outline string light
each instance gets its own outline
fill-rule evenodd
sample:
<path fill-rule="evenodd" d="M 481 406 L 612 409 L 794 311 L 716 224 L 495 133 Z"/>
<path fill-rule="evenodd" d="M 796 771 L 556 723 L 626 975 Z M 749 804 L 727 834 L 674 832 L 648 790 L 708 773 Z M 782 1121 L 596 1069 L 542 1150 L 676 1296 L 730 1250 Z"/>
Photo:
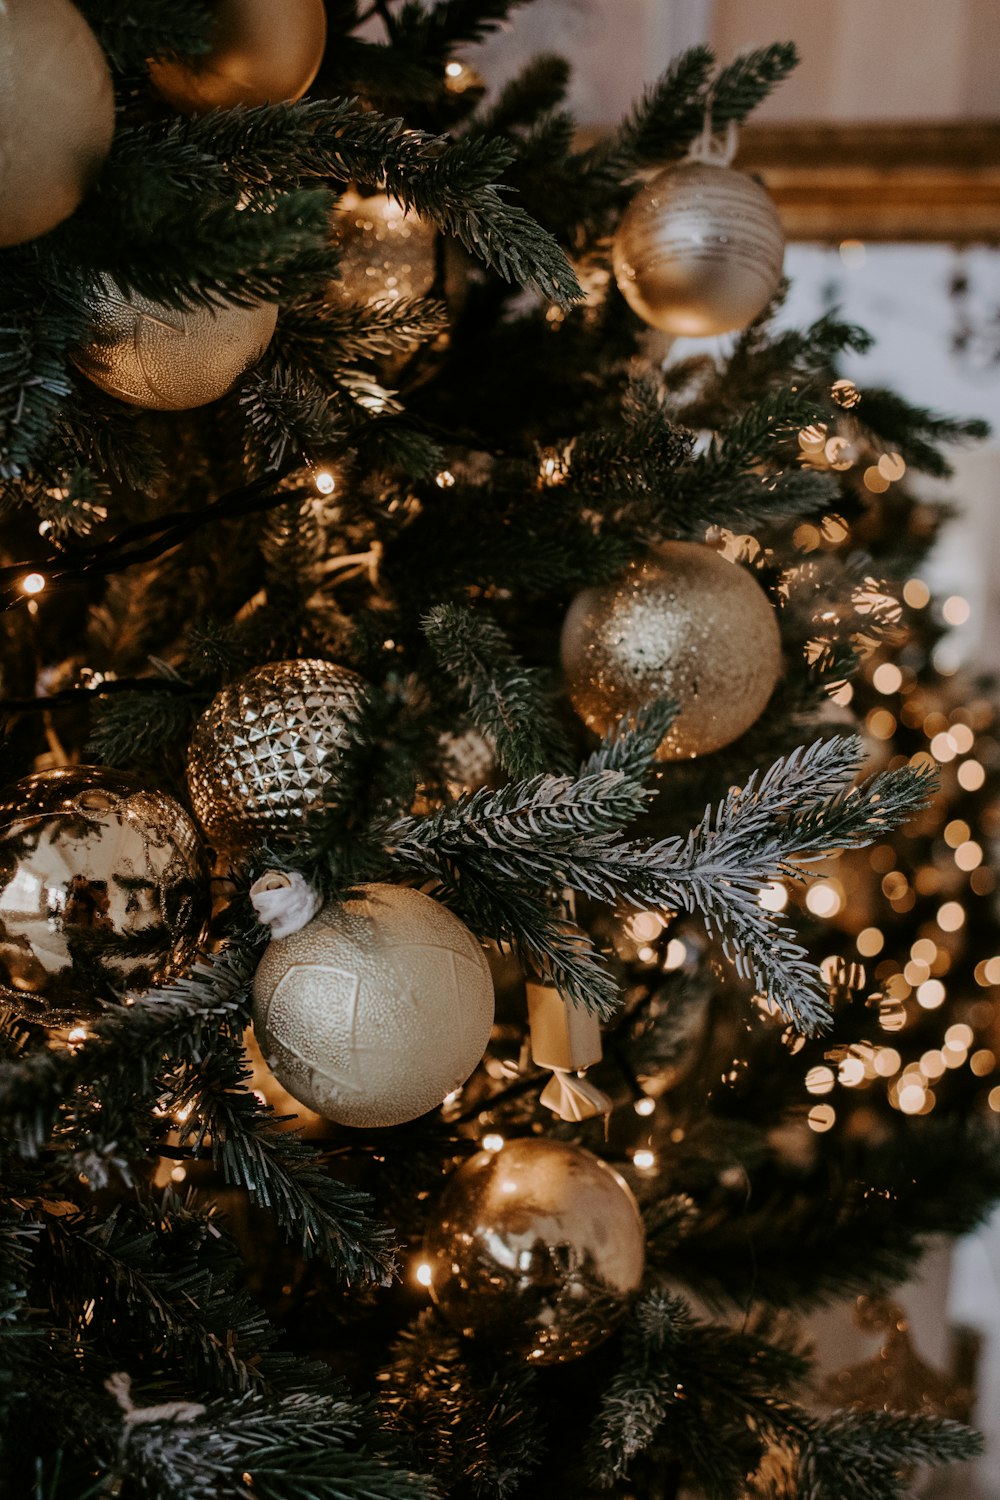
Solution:
<path fill-rule="evenodd" d="M 926 607 L 930 600 L 931 595 L 929 587 L 923 580 L 914 577 L 905 583 L 902 591 L 904 602 L 912 608 L 917 609 Z"/>
<path fill-rule="evenodd" d="M 779 880 L 771 880 L 762 887 L 758 895 L 758 903 L 763 910 L 775 913 L 781 912 L 786 908 L 789 898 L 789 891 L 783 882 Z"/>
<path fill-rule="evenodd" d="M 895 663 L 883 662 L 876 667 L 872 679 L 873 685 L 878 692 L 888 695 L 897 692 L 901 687 L 903 680 L 903 673 Z"/>
<path fill-rule="evenodd" d="M 817 1133 L 823 1133 L 831 1129 L 836 1119 L 836 1112 L 832 1105 L 825 1104 L 811 1107 L 807 1118 L 809 1128 Z"/>
<path fill-rule="evenodd" d="M 435 477 L 435 484 L 442 489 L 452 487 L 456 484 L 455 476 L 448 470 L 442 470 Z"/>
<path fill-rule="evenodd" d="M 483 1136 L 481 1144 L 484 1150 L 493 1153 L 499 1152 L 503 1147 L 505 1143 L 504 1137 L 500 1134 L 496 1132 L 490 1132 Z"/>
<path fill-rule="evenodd" d="M 422 1287 L 430 1287 L 432 1283 L 433 1274 L 431 1265 L 427 1262 L 418 1262 L 414 1270 L 414 1278 Z"/>
<path fill-rule="evenodd" d="M 953 595 L 944 601 L 942 608 L 942 615 L 947 624 L 954 626 L 961 626 L 969 620 L 971 613 L 971 608 L 968 601 L 959 595 Z"/>
<path fill-rule="evenodd" d="M 639 1148 L 633 1152 L 632 1160 L 635 1167 L 640 1170 L 644 1171 L 648 1171 L 654 1168 L 656 1164 L 656 1156 L 654 1152 L 647 1148 Z"/>
<path fill-rule="evenodd" d="M 317 491 L 324 496 L 332 494 L 336 487 L 336 483 L 334 475 L 329 470 L 321 470 L 316 473 L 314 481 Z"/>
<path fill-rule="evenodd" d="M 46 579 L 42 574 L 34 572 L 25 576 L 21 581 L 21 588 L 24 593 L 32 596 L 38 594 L 43 591 L 46 585 Z"/>
<path fill-rule="evenodd" d="M 648 1117 L 654 1113 L 656 1106 L 656 1102 L 651 1096 L 643 1096 L 635 1101 L 633 1106 L 636 1114 L 643 1117 Z"/>
<path fill-rule="evenodd" d="M 805 1079 L 805 1085 L 808 1092 L 814 1095 L 823 1095 L 832 1091 L 836 1081 L 834 1073 L 830 1067 L 823 1065 L 817 1065 L 809 1070 Z"/>

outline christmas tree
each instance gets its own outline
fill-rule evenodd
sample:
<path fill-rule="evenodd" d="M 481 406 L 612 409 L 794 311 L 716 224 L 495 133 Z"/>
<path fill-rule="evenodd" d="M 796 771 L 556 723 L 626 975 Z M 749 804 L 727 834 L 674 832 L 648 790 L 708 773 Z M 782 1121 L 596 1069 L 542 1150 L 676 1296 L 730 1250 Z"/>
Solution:
<path fill-rule="evenodd" d="M 843 379 L 837 360 L 867 336 L 832 313 L 798 333 L 771 328 L 781 277 L 781 228 L 763 187 L 731 166 L 734 130 L 796 62 L 781 43 L 719 67 L 705 48 L 682 54 L 612 134 L 582 145 L 563 106 L 569 70 L 547 55 L 491 96 L 468 51 L 516 11 L 514 0 L 288 0 L 7 0 L 0 31 L 16 84 L 0 101 L 6 160 L 0 191 L 3 793 L 0 835 L 2 1436 L 12 1494 L 413 1500 L 574 1492 L 650 1496 L 898 1497 L 916 1466 L 971 1457 L 977 1435 L 928 1403 L 816 1392 L 796 1315 L 832 1299 L 885 1292 L 916 1263 L 927 1235 L 971 1228 L 1000 1194 L 1000 1155 L 980 1098 L 996 1065 L 941 943 L 892 920 L 933 899 L 938 936 L 967 930 L 980 1008 L 997 964 L 989 881 L 968 924 L 955 893 L 898 869 L 894 840 L 936 835 L 957 852 L 976 840 L 934 769 L 971 752 L 983 724 L 943 713 L 929 740 L 871 762 L 900 726 L 925 729 L 900 592 L 921 546 L 903 473 L 941 472 L 941 446 L 982 432 Z M 665 358 L 672 335 L 728 333 L 725 355 Z M 908 691 L 890 727 L 884 695 Z"/>

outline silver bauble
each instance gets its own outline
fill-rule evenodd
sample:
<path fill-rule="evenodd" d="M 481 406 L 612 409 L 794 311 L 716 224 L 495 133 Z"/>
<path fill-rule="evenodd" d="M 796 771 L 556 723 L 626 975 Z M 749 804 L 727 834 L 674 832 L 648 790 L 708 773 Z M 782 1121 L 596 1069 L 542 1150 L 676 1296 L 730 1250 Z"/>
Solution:
<path fill-rule="evenodd" d="M 73 352 L 71 357 L 81 372 L 107 393 L 133 405 L 160 410 L 186 410 L 215 401 L 231 389 L 265 352 L 276 327 L 277 307 L 259 301 L 248 307 L 234 304 L 177 311 L 134 292 L 127 294 L 108 276 L 94 287 L 89 300 L 93 316 L 91 342 Z"/>
<path fill-rule="evenodd" d="M 465 1335 L 484 1338 L 539 1363 L 559 1363 L 583 1355 L 610 1335 L 642 1283 L 645 1257 L 645 1234 L 640 1211 L 631 1190 L 617 1172 L 581 1146 L 543 1138 L 522 1138 L 507 1142 L 499 1152 L 479 1152 L 449 1178 L 424 1245 L 432 1296 L 449 1323 Z"/>
<path fill-rule="evenodd" d="M 207 874 L 197 830 L 176 800 L 116 771 L 100 767 L 80 766 L 44 772 L 16 783 L 0 796 L 0 981 L 4 999 L 25 1014 L 55 1025 L 129 990 L 143 990 L 170 977 L 192 958 L 207 911 Z"/>
<path fill-rule="evenodd" d="M 327 906 L 295 934 L 269 943 L 253 980 L 255 1030 L 262 1053 L 280 1083 L 305 1106 L 341 1124 L 357 1127 L 388 1127 L 409 1121 L 439 1106 L 450 1092 L 462 1085 L 482 1059 L 492 1028 L 494 1005 L 492 978 L 481 945 L 457 917 L 426 895 L 411 888 L 374 884 L 360 886 L 354 899 Z"/>
<path fill-rule="evenodd" d="M 774 609 L 752 575 L 703 544 L 670 541 L 643 560 L 631 564 L 620 581 L 583 591 L 569 608 L 562 631 L 561 657 L 573 706 L 588 726 L 601 735 L 657 697 L 670 697 L 680 710 L 658 751 L 658 758 L 672 760 L 707 754 L 733 741 L 753 724 L 767 704 L 781 671 L 781 640 Z"/>
<path fill-rule="evenodd" d="M 763 310 L 779 285 L 783 267 L 784 233 L 776 209 L 764 188 L 744 173 L 710 163 L 686 162 L 667 168 L 641 189 L 626 210 L 613 241 L 613 268 L 619 288 L 633 310 L 651 326 L 674 336 L 708 336 L 744 327 Z"/>
<path fill-rule="evenodd" d="M 346 732 L 346 716 L 359 707 L 365 687 L 361 678 L 348 669 L 324 660 L 302 659 L 260 665 L 219 692 L 197 722 L 188 752 L 188 786 L 194 810 L 210 841 L 221 849 L 294 828 L 307 808 L 321 800 L 335 774 Z"/>

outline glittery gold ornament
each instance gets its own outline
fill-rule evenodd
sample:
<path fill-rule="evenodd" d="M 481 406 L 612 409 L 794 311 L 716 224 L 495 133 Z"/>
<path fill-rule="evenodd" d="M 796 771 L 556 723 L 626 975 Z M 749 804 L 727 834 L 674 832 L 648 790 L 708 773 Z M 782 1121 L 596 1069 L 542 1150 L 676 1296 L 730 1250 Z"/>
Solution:
<path fill-rule="evenodd" d="M 117 999 L 125 990 L 142 990 L 169 977 L 192 957 L 207 911 L 207 875 L 198 834 L 190 818 L 174 799 L 118 772 L 100 767 L 83 766 L 41 773 L 18 782 L 0 795 L 0 983 L 5 1001 L 51 1025 L 74 1017 L 103 999 Z"/>
<path fill-rule="evenodd" d="M 765 189 L 747 175 L 718 164 L 689 161 L 667 168 L 642 188 L 627 208 L 613 241 L 613 267 L 618 286 L 633 310 L 651 326 L 676 336 L 707 336 L 746 326 L 766 306 L 781 280 L 785 239 L 779 217 Z"/>
<path fill-rule="evenodd" d="M 672 541 L 629 567 L 618 582 L 584 591 L 573 601 L 562 628 L 561 655 L 573 706 L 587 724 L 601 734 L 657 697 L 672 697 L 680 709 L 657 754 L 660 759 L 692 758 L 716 750 L 743 734 L 762 712 L 776 684 L 781 668 L 780 634 L 772 605 L 750 574 L 705 545 Z"/>
<path fill-rule="evenodd" d="M 279 103 L 300 98 L 311 85 L 322 60 L 326 39 L 326 18 L 323 0 L 215 0 L 215 24 L 210 52 L 194 57 L 150 63 L 150 76 L 158 92 L 183 114 L 202 114 L 214 109 Z"/>
<path fill-rule="evenodd" d="M 409 1121 L 436 1107 L 471 1074 L 483 1056 L 493 1023 L 494 999 L 489 967 L 479 942 L 457 917 L 422 892 L 407 888 L 375 883 L 359 887 L 357 898 L 327 906 L 295 934 L 268 944 L 253 981 L 255 1031 L 263 1054 L 281 1084 L 302 1104 L 346 1126 L 387 1127 Z"/>
<path fill-rule="evenodd" d="M 587 1150 L 573 1144 L 541 1138 L 522 1138 L 507 1143 L 498 1153 L 482 1151 L 460 1167 L 448 1180 L 425 1244 L 432 1296 L 449 1322 L 467 1336 L 481 1336 L 539 1363 L 562 1363 L 588 1352 L 610 1334 L 643 1281 L 646 1236 L 636 1199 L 620 1175 Z"/>
<path fill-rule="evenodd" d="M 340 252 L 340 278 L 329 285 L 328 294 L 331 300 L 369 305 L 422 297 L 429 293 L 435 277 L 436 228 L 384 194 L 362 197 L 350 189 L 340 200 L 333 218 L 333 242 Z"/>
<path fill-rule="evenodd" d="M 73 362 L 91 380 L 108 394 L 135 405 L 158 410 L 183 410 L 206 404 L 224 395 L 262 356 L 274 332 L 278 309 L 272 304 L 259 302 L 247 308 L 235 304 L 181 311 L 170 309 L 136 293 L 124 293 L 110 277 L 104 277 L 91 294 L 92 342 L 72 353 Z"/>
<path fill-rule="evenodd" d="M 73 212 L 92 183 L 109 150 L 114 128 L 113 82 L 103 52 L 81 13 L 67 0 L 5 0 L 0 6 L 0 245 L 12 245 L 43 235 Z"/>
<path fill-rule="evenodd" d="M 187 779 L 192 805 L 210 841 L 223 849 L 296 826 L 304 810 L 321 799 L 337 767 L 346 731 L 346 718 L 360 705 L 364 684 L 356 674 L 334 663 L 309 659 L 263 664 L 220 691 L 196 724 L 188 755 Z"/>

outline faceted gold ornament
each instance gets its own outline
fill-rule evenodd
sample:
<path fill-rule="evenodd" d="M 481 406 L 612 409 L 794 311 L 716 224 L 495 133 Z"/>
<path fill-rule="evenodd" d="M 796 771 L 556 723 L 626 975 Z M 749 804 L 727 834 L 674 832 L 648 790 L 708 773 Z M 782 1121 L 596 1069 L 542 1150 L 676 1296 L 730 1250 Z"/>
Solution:
<path fill-rule="evenodd" d="M 322 61 L 326 39 L 326 16 L 323 0 L 214 0 L 215 23 L 211 49 L 207 54 L 151 63 L 150 76 L 158 92 L 183 114 L 202 114 L 214 109 L 279 103 L 300 98 L 312 83 Z"/>
<path fill-rule="evenodd" d="M 207 404 L 224 395 L 263 355 L 276 327 L 277 307 L 260 301 L 248 307 L 231 304 L 178 311 L 135 293 L 126 293 L 109 277 L 103 277 L 93 289 L 90 302 L 93 319 L 91 343 L 71 353 L 75 365 L 101 389 L 123 401 L 149 409 L 184 410 Z"/>
<path fill-rule="evenodd" d="M 634 311 L 651 326 L 676 336 L 704 337 L 744 327 L 763 310 L 779 285 L 783 267 L 784 235 L 779 217 L 767 192 L 751 177 L 721 165 L 691 161 L 668 167 L 641 189 L 626 210 L 613 241 L 613 267 L 619 289 Z"/>
<path fill-rule="evenodd" d="M 735 740 L 753 724 L 767 704 L 781 671 L 781 640 L 774 609 L 750 574 L 705 545 L 671 541 L 629 567 L 619 582 L 589 589 L 577 596 L 567 613 L 562 632 L 561 657 L 573 706 L 587 725 L 601 735 L 657 697 L 670 697 L 680 710 L 657 752 L 659 759 L 674 760 L 705 755 Z"/>
<path fill-rule="evenodd" d="M 264 664 L 220 691 L 196 724 L 188 755 L 187 779 L 192 806 L 210 842 L 223 849 L 296 826 L 304 810 L 321 799 L 337 767 L 346 731 L 345 717 L 360 705 L 365 684 L 354 672 L 330 662 L 308 659 Z"/>
<path fill-rule="evenodd" d="M 55 1025 L 107 1000 L 160 983 L 182 968 L 192 957 L 207 913 L 207 873 L 199 837 L 190 817 L 174 799 L 114 770 L 82 766 L 30 776 L 7 789 L 0 799 L 0 996 L 23 1014 Z"/>
<path fill-rule="evenodd" d="M 640 1211 L 631 1190 L 617 1172 L 581 1146 L 542 1138 L 510 1140 L 498 1153 L 482 1151 L 461 1166 L 448 1180 L 424 1248 L 431 1271 L 430 1292 L 449 1323 L 467 1336 L 482 1337 L 539 1363 L 561 1363 L 587 1353 L 613 1332 L 643 1280 L 646 1238 Z"/>
<path fill-rule="evenodd" d="M 72 214 L 95 178 L 111 146 L 115 120 L 113 83 L 107 62 L 96 37 L 77 8 L 67 0 L 5 0 L 0 6 L 0 246 L 14 245 L 43 235 Z"/>
<path fill-rule="evenodd" d="M 409 1121 L 435 1108 L 474 1071 L 485 1051 L 494 1017 L 494 992 L 489 967 L 479 942 L 457 917 L 425 894 L 407 887 L 374 884 L 359 886 L 356 898 L 326 907 L 297 932 L 268 944 L 253 981 L 255 1031 L 262 1053 L 281 1085 L 305 1106 L 341 1124 L 356 1127 L 388 1127 Z"/>
<path fill-rule="evenodd" d="M 339 279 L 329 284 L 328 295 L 332 301 L 364 304 L 392 303 L 404 298 L 419 298 L 428 295 L 435 278 L 436 226 L 405 210 L 396 200 L 381 194 L 362 197 L 351 189 L 341 197 L 333 217 L 333 242 L 340 252 Z"/>

